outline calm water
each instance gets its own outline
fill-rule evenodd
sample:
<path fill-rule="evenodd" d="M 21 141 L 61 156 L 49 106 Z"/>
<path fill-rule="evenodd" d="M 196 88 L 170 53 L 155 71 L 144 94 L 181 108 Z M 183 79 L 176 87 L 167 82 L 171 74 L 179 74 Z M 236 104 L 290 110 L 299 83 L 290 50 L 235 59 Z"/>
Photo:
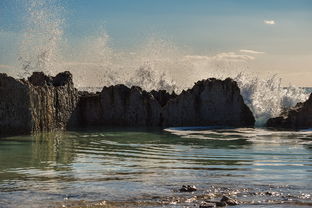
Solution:
<path fill-rule="evenodd" d="M 263 129 L 205 129 L 169 129 L 165 130 L 151 129 L 111 129 L 87 131 L 58 133 L 31 136 L 0 138 L 0 207 L 135 207 L 197 207 L 202 200 L 219 200 L 224 193 L 240 200 L 243 204 L 235 207 L 312 207 L 312 131 L 291 132 L 271 131 Z M 181 193 L 177 190 L 184 184 L 192 184 L 197 186 L 198 191 L 191 193 Z"/>

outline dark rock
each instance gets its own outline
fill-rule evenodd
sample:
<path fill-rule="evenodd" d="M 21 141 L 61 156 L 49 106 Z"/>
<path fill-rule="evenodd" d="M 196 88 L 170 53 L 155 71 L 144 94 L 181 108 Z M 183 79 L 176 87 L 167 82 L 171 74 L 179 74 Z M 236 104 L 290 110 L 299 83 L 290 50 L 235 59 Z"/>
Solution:
<path fill-rule="evenodd" d="M 156 99 L 152 95 L 152 94 L 145 91 L 138 87 L 129 88 L 124 85 L 114 85 L 116 86 L 104 87 L 100 93 L 96 94 L 88 93 L 82 93 L 79 100 L 78 108 L 79 114 L 78 118 L 80 126 L 134 126 L 138 127 L 155 126 L 160 126 L 160 121 L 161 107 Z"/>
<path fill-rule="evenodd" d="M 200 208 L 215 208 L 216 206 L 216 204 L 214 203 L 210 203 L 204 202 L 200 204 L 199 207 Z"/>
<path fill-rule="evenodd" d="M 193 88 L 183 92 L 175 98 L 168 101 L 168 102 L 164 107 L 162 112 L 163 122 L 163 126 L 220 126 L 245 127 L 254 126 L 255 120 L 252 113 L 249 108 L 245 105 L 236 82 L 229 78 L 223 81 L 212 78 L 212 79 L 203 80 L 196 83 Z"/>
<path fill-rule="evenodd" d="M 48 76 L 41 72 L 34 72 L 33 75 L 26 80 L 17 80 L 4 74 L 0 74 L 0 135 L 11 134 L 27 134 L 32 132 L 60 130 L 71 128 L 101 126 L 133 126 L 137 127 L 158 126 L 203 126 L 214 125 L 240 127 L 254 126 L 254 118 L 250 110 L 244 103 L 236 83 L 232 79 L 227 79 L 223 81 L 215 79 L 209 79 L 197 82 L 193 88 L 182 92 L 179 96 L 174 93 L 170 94 L 165 91 L 157 91 L 147 92 L 138 87 L 133 87 L 129 88 L 124 85 L 117 85 L 108 87 L 104 87 L 102 91 L 97 93 L 79 92 L 75 89 L 72 80 L 72 76 L 70 72 L 66 72 L 60 73 L 54 77 Z"/>
<path fill-rule="evenodd" d="M 218 202 L 215 203 L 217 207 L 226 207 L 227 206 L 226 202 L 222 201 Z"/>
<path fill-rule="evenodd" d="M 70 128 L 81 127 L 90 127 L 101 126 L 103 123 L 102 115 L 103 116 L 102 108 L 100 100 L 100 95 L 98 94 L 86 92 L 79 92 L 79 99 L 76 110 L 75 111 L 72 116 L 72 120 Z"/>
<path fill-rule="evenodd" d="M 220 202 L 224 202 L 228 205 L 232 206 L 237 205 L 239 205 L 239 202 L 235 199 L 231 198 L 227 196 L 223 196 L 220 201 Z"/>
<path fill-rule="evenodd" d="M 180 188 L 180 192 L 193 192 L 197 190 L 196 186 L 192 185 L 183 185 L 181 189 Z"/>
<path fill-rule="evenodd" d="M 17 80 L 4 74 L 0 74 L 0 135 L 9 135 L 28 134 L 34 132 L 60 130 L 64 130 L 67 126 L 78 101 L 78 91 L 74 88 L 70 72 L 64 72 L 57 75 L 58 79 L 58 83 L 56 87 L 53 84 L 55 78 L 47 76 L 39 72 L 35 72 L 27 81 L 23 80 Z"/>
<path fill-rule="evenodd" d="M 73 86 L 72 81 L 72 75 L 69 71 L 65 71 L 65 72 L 57 74 L 53 79 L 53 86 L 57 87 L 62 86 L 64 86 L 68 84 L 69 83 L 71 83 Z"/>
<path fill-rule="evenodd" d="M 117 86 L 105 87 L 100 94 L 101 104 L 103 112 L 102 116 L 104 125 L 131 126 L 158 126 L 160 119 L 161 107 L 156 99 L 150 94 L 138 87 L 129 88 L 123 85 L 115 85 Z"/>
<path fill-rule="evenodd" d="M 43 72 L 33 72 L 33 73 L 28 79 L 29 82 L 34 86 L 36 86 L 53 85 L 53 78 L 44 74 Z"/>
<path fill-rule="evenodd" d="M 17 80 L 13 78 L 1 73 L 0 76 L 0 136 L 7 135 L 11 135 L 26 134 L 32 131 L 32 118 L 33 116 L 31 110 L 29 109 L 31 104 L 29 93 L 30 90 L 27 84 L 23 83 L 23 81 Z"/>
<path fill-rule="evenodd" d="M 151 90 L 151 93 L 161 106 L 161 107 L 165 106 L 168 102 L 168 101 L 177 97 L 177 96 L 174 92 L 172 93 L 171 94 L 164 90 L 161 90 L 157 91 L 153 90 L 152 92 Z"/>
<path fill-rule="evenodd" d="M 281 128 L 284 129 L 291 129 L 295 130 L 297 129 L 312 128 L 312 93 L 309 98 L 306 102 L 302 103 L 298 103 L 296 106 L 289 109 L 283 111 L 279 117 L 269 119 L 267 123 L 267 127 Z"/>

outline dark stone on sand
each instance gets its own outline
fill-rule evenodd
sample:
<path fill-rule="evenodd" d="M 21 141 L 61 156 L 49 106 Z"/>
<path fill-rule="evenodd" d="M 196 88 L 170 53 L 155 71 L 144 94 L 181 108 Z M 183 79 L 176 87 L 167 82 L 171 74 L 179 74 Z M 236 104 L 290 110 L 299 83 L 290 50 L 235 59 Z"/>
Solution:
<path fill-rule="evenodd" d="M 284 110 L 279 117 L 269 119 L 267 123 L 267 127 L 271 127 L 275 128 L 286 129 L 296 130 L 299 129 L 312 128 L 312 93 L 309 98 L 306 102 L 300 103 L 299 102 L 296 106 L 289 109 Z"/>
<path fill-rule="evenodd" d="M 239 202 L 237 200 L 227 196 L 223 196 L 220 201 L 220 202 L 224 202 L 228 205 L 233 206 L 235 205 L 239 205 Z"/>
<path fill-rule="evenodd" d="M 194 185 L 183 185 L 181 189 L 180 188 L 180 192 L 193 192 L 197 190 L 196 186 Z"/>
<path fill-rule="evenodd" d="M 253 127 L 255 122 L 254 116 L 248 107 L 244 102 L 236 82 L 229 78 L 224 81 L 212 78 L 212 79 L 203 80 L 196 83 L 193 88 L 183 92 L 175 98 L 168 101 L 168 102 L 163 108 L 162 114 L 163 118 L 163 126 L 217 126 L 240 127 Z"/>

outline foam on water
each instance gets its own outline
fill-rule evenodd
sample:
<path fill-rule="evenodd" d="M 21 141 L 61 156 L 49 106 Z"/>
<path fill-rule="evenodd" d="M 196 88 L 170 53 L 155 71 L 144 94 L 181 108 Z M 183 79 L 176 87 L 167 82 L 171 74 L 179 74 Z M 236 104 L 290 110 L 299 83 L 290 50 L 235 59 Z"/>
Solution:
<path fill-rule="evenodd" d="M 117 50 L 110 46 L 110 36 L 102 29 L 95 35 L 88 37 L 77 45 L 66 48 L 67 54 L 60 53 L 64 50 L 63 28 L 64 18 L 62 13 L 64 9 L 58 0 L 43 1 L 39 0 L 26 0 L 27 13 L 25 20 L 24 36 L 20 46 L 18 61 L 20 66 L 19 75 L 23 77 L 29 76 L 34 71 L 43 71 L 48 74 L 54 74 L 61 71 L 68 70 L 73 73 L 75 85 L 79 88 L 93 88 L 123 83 L 128 86 L 139 86 L 148 91 L 164 89 L 170 92 L 174 91 L 179 92 L 190 87 L 198 80 L 214 77 L 222 79 L 230 77 L 237 81 L 246 104 L 250 107 L 256 118 L 256 126 L 261 126 L 271 117 L 278 116 L 283 108 L 287 108 L 307 99 L 307 94 L 304 90 L 294 87 L 282 87 L 280 78 L 275 75 L 260 78 L 249 71 L 249 61 L 254 60 L 253 56 L 230 52 L 206 56 L 193 54 L 184 48 L 179 48 L 170 42 L 153 36 L 149 37 L 133 50 Z"/>

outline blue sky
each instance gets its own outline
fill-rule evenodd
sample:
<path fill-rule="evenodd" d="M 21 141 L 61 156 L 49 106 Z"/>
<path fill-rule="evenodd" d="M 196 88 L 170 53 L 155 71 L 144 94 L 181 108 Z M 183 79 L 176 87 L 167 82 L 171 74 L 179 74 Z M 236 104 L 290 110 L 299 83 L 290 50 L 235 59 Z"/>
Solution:
<path fill-rule="evenodd" d="M 244 49 L 265 52 L 262 57 L 264 64 L 260 66 L 261 62 L 254 65 L 259 70 L 269 70 L 263 67 L 272 64 L 276 64 L 276 70 L 280 73 L 289 73 L 293 70 L 300 70 L 304 73 L 310 73 L 312 65 L 309 59 L 312 55 L 312 0 L 195 0 L 62 0 L 58 0 L 64 9 L 65 26 L 64 37 L 68 40 L 79 40 L 95 33 L 101 28 L 105 29 L 112 39 L 113 46 L 117 48 L 131 48 L 150 35 L 169 40 L 179 46 L 185 46 L 191 49 L 194 53 L 211 55 L 224 52 L 237 51 Z M 19 34 L 23 29 L 23 17 L 25 13 L 23 3 L 27 0 L 0 0 L 0 41 L 1 47 L 0 64 L 10 64 L 14 59 L 14 54 Z M 283 63 L 291 57 L 298 57 L 290 63 Z M 266 20 L 274 21 L 275 24 L 265 24 Z M 298 69 L 291 69 L 295 65 L 299 64 Z"/>

